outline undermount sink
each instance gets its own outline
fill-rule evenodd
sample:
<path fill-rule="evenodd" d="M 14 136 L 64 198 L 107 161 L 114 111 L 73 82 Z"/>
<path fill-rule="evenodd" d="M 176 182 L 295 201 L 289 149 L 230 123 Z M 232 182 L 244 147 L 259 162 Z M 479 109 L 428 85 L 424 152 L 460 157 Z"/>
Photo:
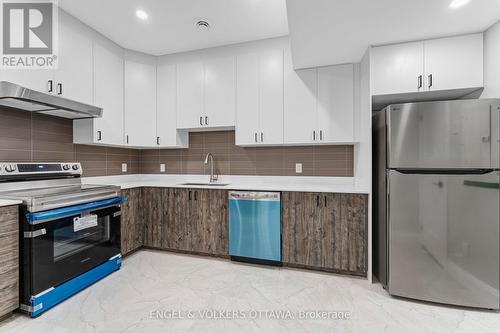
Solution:
<path fill-rule="evenodd" d="M 226 186 L 230 184 L 220 183 L 183 183 L 178 185 L 191 186 Z"/>

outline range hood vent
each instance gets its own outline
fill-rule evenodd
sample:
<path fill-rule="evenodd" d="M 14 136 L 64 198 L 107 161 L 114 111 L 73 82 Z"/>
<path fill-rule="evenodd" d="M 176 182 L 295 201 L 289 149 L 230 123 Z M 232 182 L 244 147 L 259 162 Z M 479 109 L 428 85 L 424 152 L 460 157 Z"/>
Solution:
<path fill-rule="evenodd" d="M 27 111 L 41 113 L 49 115 L 72 119 L 76 119 L 95 118 L 102 117 L 102 108 L 78 102 L 54 95 L 48 93 L 44 93 L 33 90 L 5 81 L 0 81 L 0 106 L 15 108 Z"/>

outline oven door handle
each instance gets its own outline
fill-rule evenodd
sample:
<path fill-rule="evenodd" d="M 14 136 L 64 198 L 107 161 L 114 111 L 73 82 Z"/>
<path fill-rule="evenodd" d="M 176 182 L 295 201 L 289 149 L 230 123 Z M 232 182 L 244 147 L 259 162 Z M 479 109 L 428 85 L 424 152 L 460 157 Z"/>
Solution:
<path fill-rule="evenodd" d="M 94 210 L 101 209 L 109 207 L 117 206 L 127 202 L 127 199 L 123 197 L 117 197 L 111 199 L 101 200 L 78 205 L 60 208 L 46 211 L 31 213 L 26 213 L 26 220 L 28 224 L 33 225 L 37 224 L 78 214 Z"/>

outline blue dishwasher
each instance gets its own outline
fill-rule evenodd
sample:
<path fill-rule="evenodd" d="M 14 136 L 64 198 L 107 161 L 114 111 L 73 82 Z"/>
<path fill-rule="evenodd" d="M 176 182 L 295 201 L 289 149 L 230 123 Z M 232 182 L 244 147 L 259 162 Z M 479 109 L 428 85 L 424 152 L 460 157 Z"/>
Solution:
<path fill-rule="evenodd" d="M 280 192 L 253 192 L 231 191 L 229 194 L 229 253 L 232 260 L 277 265 L 281 265 L 281 213 Z"/>

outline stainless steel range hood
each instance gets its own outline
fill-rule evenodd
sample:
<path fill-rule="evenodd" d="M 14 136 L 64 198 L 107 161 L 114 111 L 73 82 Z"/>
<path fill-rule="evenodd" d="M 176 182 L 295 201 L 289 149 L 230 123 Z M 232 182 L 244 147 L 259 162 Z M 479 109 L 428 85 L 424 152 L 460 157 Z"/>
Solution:
<path fill-rule="evenodd" d="M 78 102 L 58 96 L 33 90 L 5 81 L 0 81 L 0 106 L 4 106 L 34 112 L 71 119 L 98 118 L 102 116 L 102 108 Z"/>

